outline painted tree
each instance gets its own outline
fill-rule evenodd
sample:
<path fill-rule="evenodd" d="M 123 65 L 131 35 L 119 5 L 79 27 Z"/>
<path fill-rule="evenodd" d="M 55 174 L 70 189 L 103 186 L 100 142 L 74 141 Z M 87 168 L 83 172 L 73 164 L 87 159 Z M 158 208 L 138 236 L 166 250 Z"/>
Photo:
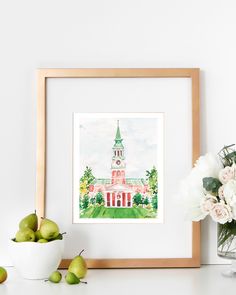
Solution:
<path fill-rule="evenodd" d="M 98 192 L 95 197 L 95 201 L 97 204 L 101 204 L 105 201 L 104 200 L 102 192 Z"/>
<path fill-rule="evenodd" d="M 91 168 L 87 166 L 86 167 L 86 168 L 83 175 L 80 179 L 80 195 L 83 196 L 87 194 L 88 194 L 89 190 L 89 187 L 95 178 L 93 174 L 92 173 L 92 168 Z"/>
<path fill-rule="evenodd" d="M 147 169 L 146 173 L 147 179 L 149 186 L 152 197 L 152 201 L 151 202 L 154 209 L 157 209 L 158 207 L 158 174 L 157 170 L 155 166 L 153 166 L 153 167 L 149 172 Z"/>
<path fill-rule="evenodd" d="M 81 198 L 80 207 L 81 209 L 85 209 L 88 208 L 89 202 L 89 198 L 87 194 L 85 195 Z"/>
<path fill-rule="evenodd" d="M 143 203 L 142 195 L 140 193 L 136 193 L 133 197 L 133 203 L 137 205 L 139 205 Z"/>
<path fill-rule="evenodd" d="M 153 194 L 157 194 L 158 186 L 158 174 L 157 170 L 155 166 L 153 166 L 153 167 L 149 172 L 147 169 L 146 173 L 147 179 L 150 189 L 152 193 Z"/>
<path fill-rule="evenodd" d="M 145 197 L 144 201 L 143 202 L 144 205 L 148 205 L 149 204 L 149 200 L 148 197 Z"/>
<path fill-rule="evenodd" d="M 156 209 L 158 208 L 158 201 L 157 203 L 158 199 L 157 195 L 154 196 L 156 197 L 152 197 L 151 203 L 153 208 Z"/>
<path fill-rule="evenodd" d="M 93 206 L 96 202 L 96 201 L 95 197 L 91 197 L 93 198 L 90 198 L 90 202 Z"/>

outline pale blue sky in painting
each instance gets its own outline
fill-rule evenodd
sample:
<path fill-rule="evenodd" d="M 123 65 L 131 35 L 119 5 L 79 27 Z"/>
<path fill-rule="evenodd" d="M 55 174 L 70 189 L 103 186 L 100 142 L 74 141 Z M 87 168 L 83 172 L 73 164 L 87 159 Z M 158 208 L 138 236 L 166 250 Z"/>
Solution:
<path fill-rule="evenodd" d="M 158 122 L 159 118 L 121 118 L 117 117 L 111 118 L 80 118 L 79 114 L 75 114 L 75 119 L 79 121 L 79 131 L 76 128 L 75 132 L 80 132 L 74 136 L 79 136 L 79 150 L 75 151 L 79 153 L 80 175 L 84 170 L 87 165 L 92 168 L 94 176 L 98 178 L 110 178 L 111 174 L 111 167 L 112 149 L 115 137 L 117 125 L 117 120 L 119 120 L 120 132 L 123 139 L 123 143 L 125 150 L 126 172 L 126 177 L 139 178 L 145 178 L 146 170 L 150 170 L 154 165 L 158 167 L 157 160 L 158 146 L 162 145 L 163 143 L 158 133 Z"/>

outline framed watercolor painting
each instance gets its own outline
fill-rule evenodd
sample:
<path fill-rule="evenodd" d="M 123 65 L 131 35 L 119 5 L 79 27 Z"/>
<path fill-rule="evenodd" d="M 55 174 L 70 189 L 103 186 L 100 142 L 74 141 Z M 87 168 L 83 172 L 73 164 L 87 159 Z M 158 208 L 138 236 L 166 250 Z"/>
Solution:
<path fill-rule="evenodd" d="M 58 221 L 61 230 L 66 231 L 65 249 L 61 267 L 65 268 L 80 249 L 86 249 L 86 257 L 89 268 L 137 268 L 160 267 L 200 267 L 200 224 L 186 221 L 179 201 L 174 197 L 180 181 L 188 173 L 199 154 L 200 141 L 199 132 L 199 69 L 39 69 L 38 75 L 37 130 L 37 173 L 36 206 L 38 214 Z"/>
<path fill-rule="evenodd" d="M 74 156 L 73 165 L 74 169 L 73 218 L 73 223 L 137 223 L 162 222 L 163 186 L 163 114 L 159 113 L 93 113 L 87 114 L 75 113 L 73 134 L 74 138 Z"/>

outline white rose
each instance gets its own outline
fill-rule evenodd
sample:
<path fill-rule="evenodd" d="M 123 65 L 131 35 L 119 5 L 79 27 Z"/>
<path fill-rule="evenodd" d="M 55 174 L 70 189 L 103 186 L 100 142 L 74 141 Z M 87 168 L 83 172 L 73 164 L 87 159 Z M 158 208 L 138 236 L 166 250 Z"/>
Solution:
<path fill-rule="evenodd" d="M 213 196 L 209 194 L 207 194 L 202 200 L 200 203 L 200 207 L 203 212 L 204 213 L 209 214 L 215 204 L 218 202 L 216 197 Z"/>
<path fill-rule="evenodd" d="M 226 184 L 229 180 L 235 179 L 236 173 L 236 167 L 234 163 L 232 166 L 226 166 L 224 169 L 220 170 L 219 175 L 219 179 L 222 184 Z"/>
<path fill-rule="evenodd" d="M 220 203 L 215 203 L 210 212 L 210 215 L 214 221 L 219 223 L 224 224 L 232 221 L 232 212 L 230 206 L 226 204 L 222 201 L 218 202 Z"/>
<path fill-rule="evenodd" d="M 194 166 L 194 169 L 197 169 L 202 176 L 202 178 L 205 177 L 213 177 L 218 178 L 219 171 L 223 168 L 223 166 L 218 157 L 213 154 L 209 153 L 208 152 L 205 156 L 201 156 L 196 162 Z"/>
<path fill-rule="evenodd" d="M 176 203 L 180 206 L 181 206 L 184 212 L 185 218 L 192 221 L 197 221 L 201 220 L 205 218 L 207 214 L 203 213 L 203 212 L 200 207 L 200 200 L 204 199 L 205 194 L 202 184 L 201 186 L 198 178 L 195 179 L 192 174 L 191 177 L 189 176 L 180 182 L 179 190 L 177 194 L 176 195 Z"/>
<path fill-rule="evenodd" d="M 236 203 L 236 180 L 229 180 L 224 186 L 223 193 L 226 203 L 231 206 Z"/>
<path fill-rule="evenodd" d="M 223 195 L 224 195 L 225 202 L 230 206 L 231 206 L 233 217 L 233 219 L 236 219 L 236 180 L 231 180 L 227 182 L 228 183 L 224 185 Z"/>
<path fill-rule="evenodd" d="M 180 190 L 177 194 L 179 200 L 178 201 L 184 209 L 185 211 L 186 218 L 193 221 L 198 221 L 204 219 L 208 214 L 207 212 L 203 212 L 201 208 L 201 202 L 205 197 L 205 193 L 202 181 L 204 177 L 218 177 L 219 172 L 223 166 L 215 155 L 209 153 L 204 156 L 201 156 L 196 162 L 189 175 L 182 181 L 180 186 Z"/>

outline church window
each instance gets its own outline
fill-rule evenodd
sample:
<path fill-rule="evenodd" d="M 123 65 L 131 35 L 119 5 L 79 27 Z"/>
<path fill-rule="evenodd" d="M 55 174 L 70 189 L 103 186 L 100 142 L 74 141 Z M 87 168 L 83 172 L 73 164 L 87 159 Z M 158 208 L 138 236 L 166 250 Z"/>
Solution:
<path fill-rule="evenodd" d="M 123 191 L 122 196 L 122 206 L 125 206 L 125 193 Z"/>
<path fill-rule="evenodd" d="M 131 193 L 128 193 L 128 201 L 131 201 Z"/>
<path fill-rule="evenodd" d="M 115 193 L 112 193 L 112 206 L 115 206 Z"/>
<path fill-rule="evenodd" d="M 107 207 L 110 207 L 110 193 L 108 191 L 107 196 Z"/>

